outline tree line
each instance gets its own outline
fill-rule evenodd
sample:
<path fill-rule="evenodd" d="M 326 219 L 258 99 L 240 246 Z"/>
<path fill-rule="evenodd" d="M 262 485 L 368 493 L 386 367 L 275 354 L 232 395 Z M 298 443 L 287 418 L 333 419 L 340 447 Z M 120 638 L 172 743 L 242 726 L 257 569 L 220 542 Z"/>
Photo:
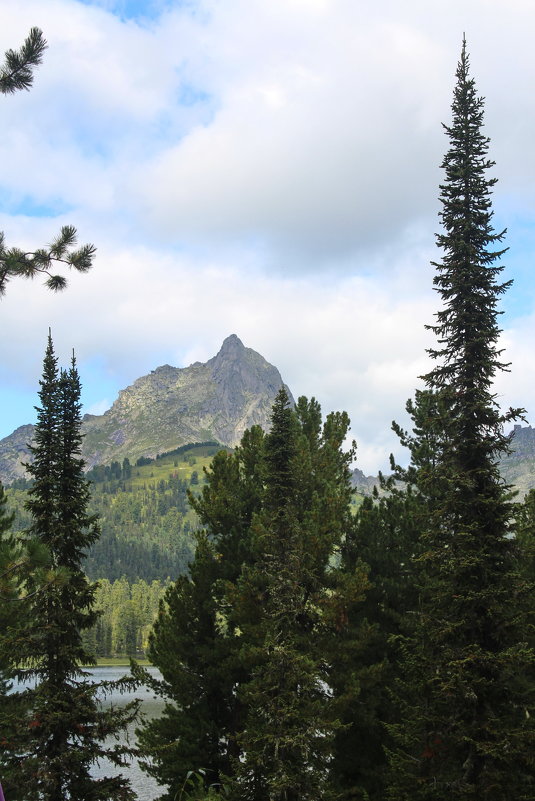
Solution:
<path fill-rule="evenodd" d="M 132 583 L 142 579 L 147 582 L 164 581 L 169 577 L 174 578 L 187 571 L 194 549 L 193 529 L 197 526 L 196 518 L 189 504 L 187 494 L 189 489 L 197 491 L 203 483 L 202 467 L 219 448 L 216 444 L 203 443 L 182 448 L 180 452 L 163 455 L 158 460 L 146 459 L 132 466 L 128 459 L 108 465 L 96 465 L 86 475 L 92 486 L 88 509 L 99 517 L 101 536 L 89 549 L 83 560 L 84 570 L 92 580 L 103 579 L 115 581 L 125 577 Z M 13 531 L 24 531 L 30 523 L 30 515 L 25 505 L 31 482 L 27 479 L 18 479 L 5 489 L 10 508 L 14 512 Z"/>
<path fill-rule="evenodd" d="M 124 577 L 111 582 L 107 579 L 100 579 L 97 583 L 95 593 L 95 608 L 99 611 L 99 616 L 93 627 L 85 632 L 84 643 L 88 651 L 97 657 L 128 656 L 139 656 L 145 653 L 153 623 L 158 614 L 159 606 L 169 582 L 153 581 L 149 584 L 142 579 L 131 583 Z"/>

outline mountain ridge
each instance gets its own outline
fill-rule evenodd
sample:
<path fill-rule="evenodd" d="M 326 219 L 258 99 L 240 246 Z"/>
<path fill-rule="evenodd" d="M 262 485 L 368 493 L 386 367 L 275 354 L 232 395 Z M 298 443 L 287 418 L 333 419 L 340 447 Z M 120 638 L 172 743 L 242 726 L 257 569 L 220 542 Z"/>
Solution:
<path fill-rule="evenodd" d="M 191 443 L 215 441 L 232 448 L 238 444 L 245 430 L 255 423 L 269 429 L 272 404 L 279 389 L 284 385 L 292 403 L 293 399 L 278 370 L 253 349 L 245 347 L 236 334 L 232 334 L 224 340 L 218 353 L 205 363 L 197 361 L 187 367 L 179 368 L 164 363 L 120 391 L 116 400 L 108 410 L 101 415 L 84 414 L 82 426 L 84 437 L 82 454 L 88 470 L 98 464 L 108 464 L 126 457 L 132 462 L 143 456 L 151 458 Z M 519 491 L 519 499 L 535 486 L 535 428 L 516 424 L 511 434 L 511 452 L 503 456 L 500 462 L 500 470 L 504 480 Z M 34 426 L 26 423 L 0 441 L 0 479 L 5 485 L 26 475 L 24 464 L 32 460 L 29 445 L 33 439 Z M 357 466 L 352 475 L 353 486 L 362 494 L 371 494 L 379 479 L 374 476 L 366 476 Z"/>
<path fill-rule="evenodd" d="M 523 426 L 519 424 L 515 424 L 513 429 L 509 434 L 511 448 L 509 453 L 504 454 L 499 462 L 500 473 L 505 482 L 518 492 L 517 500 L 521 500 L 531 489 L 535 489 L 535 430 L 531 425 Z M 360 493 L 364 495 L 371 495 L 375 486 L 380 490 L 379 476 L 367 476 L 356 467 L 352 472 L 352 486 Z"/>
<path fill-rule="evenodd" d="M 278 370 L 253 349 L 245 347 L 235 333 L 226 338 L 217 354 L 205 363 L 196 362 L 187 367 L 179 368 L 165 364 L 140 377 L 120 392 L 111 407 L 101 415 L 84 415 L 82 423 L 83 443 L 82 454 L 88 468 L 127 457 L 133 461 L 142 456 L 151 457 L 192 442 L 214 440 L 230 447 L 237 445 L 246 429 L 255 424 L 268 428 L 273 403 L 280 388 L 284 386 L 293 404 L 293 398 Z M 33 438 L 33 425 L 27 423 L 0 441 L 0 480 L 6 483 L 25 475 L 24 463 L 32 459 L 28 444 Z"/>

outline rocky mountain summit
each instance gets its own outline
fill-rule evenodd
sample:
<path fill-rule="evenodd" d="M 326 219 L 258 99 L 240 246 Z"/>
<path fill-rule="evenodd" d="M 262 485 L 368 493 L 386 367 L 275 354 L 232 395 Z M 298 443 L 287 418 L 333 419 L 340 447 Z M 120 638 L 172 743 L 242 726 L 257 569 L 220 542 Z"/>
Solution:
<path fill-rule="evenodd" d="M 142 456 L 152 457 L 185 444 L 206 441 L 216 441 L 232 447 L 238 444 L 245 430 L 256 423 L 267 429 L 275 396 L 283 384 L 279 371 L 254 350 L 246 347 L 234 333 L 225 339 L 218 354 L 205 363 L 197 362 L 186 368 L 178 368 L 167 365 L 161 366 L 120 392 L 112 407 L 102 415 L 85 415 L 82 428 L 84 434 L 83 455 L 88 468 L 128 457 L 131 462 Z M 33 439 L 33 425 L 24 425 L 0 442 L 0 478 L 5 484 L 26 474 L 22 463 L 29 460 L 28 442 Z"/>
<path fill-rule="evenodd" d="M 162 365 L 120 392 L 113 406 L 101 416 L 85 415 L 82 428 L 84 434 L 83 455 L 88 468 L 128 457 L 132 463 L 141 456 L 152 457 L 190 443 L 213 441 L 232 447 L 238 444 L 245 430 L 256 423 L 268 429 L 273 401 L 283 382 L 278 370 L 255 351 L 245 347 L 237 335 L 233 334 L 225 339 L 218 354 L 205 363 L 197 362 L 185 368 Z M 519 491 L 519 500 L 535 485 L 535 430 L 530 426 L 515 425 L 511 435 L 511 452 L 501 459 L 500 470 L 505 480 Z M 24 463 L 32 458 L 27 444 L 33 440 L 33 426 L 29 424 L 20 427 L 0 442 L 0 480 L 5 484 L 25 475 Z M 371 494 L 378 479 L 374 476 L 367 476 L 357 468 L 353 471 L 352 482 L 356 490 L 365 495 Z"/>

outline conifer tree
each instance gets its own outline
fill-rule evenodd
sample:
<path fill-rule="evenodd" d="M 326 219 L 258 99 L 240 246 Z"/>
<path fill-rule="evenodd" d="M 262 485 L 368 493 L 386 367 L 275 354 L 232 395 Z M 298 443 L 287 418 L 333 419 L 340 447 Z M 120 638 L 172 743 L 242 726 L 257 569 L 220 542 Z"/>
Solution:
<path fill-rule="evenodd" d="M 16 543 L 11 531 L 14 514 L 7 511 L 7 498 L 2 484 L 0 482 L 0 631 L 5 631 L 8 625 L 11 614 L 8 610 L 9 605 L 6 603 L 13 595 L 14 588 L 13 584 L 14 578 L 14 562 L 16 558 Z M 0 649 L 0 664 L 5 664 L 6 656 L 6 649 Z"/>
<path fill-rule="evenodd" d="M 515 568 L 511 493 L 500 477 L 497 461 L 509 446 L 502 426 L 522 414 L 520 409 L 501 414 L 491 387 L 497 372 L 508 369 L 499 352 L 498 301 L 511 282 L 500 283 L 503 232 L 494 233 L 490 194 L 495 181 L 486 174 L 493 164 L 488 158 L 489 141 L 483 134 L 483 101 L 476 93 L 464 41 L 452 103 L 453 123 L 445 128 L 450 144 L 442 165 L 446 175 L 440 194 L 443 231 L 436 239 L 444 254 L 433 281 L 443 303 L 431 328 L 439 345 L 429 352 L 436 364 L 424 378 L 427 388 L 410 407 L 415 425 L 414 435 L 405 435 L 413 459 L 407 475 L 425 501 L 426 512 L 420 535 L 422 586 L 420 607 L 414 610 L 415 629 L 409 630 L 403 646 L 405 675 L 398 685 L 399 702 L 407 721 L 390 729 L 398 741 L 393 751 L 389 797 L 397 801 L 442 799 L 504 801 L 533 798 L 534 732 L 522 676 L 534 659 L 527 645 L 528 626 L 521 598 L 527 587 Z"/>
<path fill-rule="evenodd" d="M 340 575 L 331 562 L 350 523 L 351 491 L 348 466 L 354 453 L 341 451 L 350 424 L 345 413 L 329 415 L 323 425 L 318 403 L 300 398 L 295 410 L 289 408 L 286 393 L 280 393 L 274 407 L 271 434 L 265 435 L 256 427 L 246 432 L 235 454 L 218 453 L 207 473 L 207 483 L 199 498 L 190 498 L 204 527 L 189 576 L 182 577 L 168 593 L 154 629 L 149 655 L 165 678 L 160 691 L 169 700 L 162 718 L 144 725 L 139 738 L 151 761 L 145 768 L 170 787 L 163 798 L 172 800 L 183 788 L 189 772 L 204 770 L 205 786 L 227 784 L 236 799 L 320 799 L 328 797 L 328 765 L 336 721 L 328 691 L 329 659 L 335 648 L 333 643 L 345 621 L 345 606 L 363 593 L 366 578 L 359 570 L 339 588 Z"/>
<path fill-rule="evenodd" d="M 346 463 L 338 451 L 347 431 L 347 417 L 330 418 L 321 437 L 321 417 L 318 404 L 300 399 L 296 412 L 289 408 L 287 393 L 281 388 L 275 401 L 265 448 L 265 493 L 263 507 L 251 524 L 256 561 L 241 575 L 237 592 L 244 598 L 262 598 L 261 611 L 243 650 L 253 662 L 252 676 L 239 693 L 248 711 L 240 738 L 241 753 L 236 772 L 236 798 L 254 801 L 314 801 L 328 797 L 328 765 L 332 754 L 334 733 L 337 727 L 331 695 L 328 689 L 328 663 L 325 650 L 328 609 L 333 602 L 329 592 L 329 561 L 348 523 L 349 498 Z M 319 477 L 324 486 L 314 486 L 322 455 L 335 456 L 328 446 L 334 444 L 337 456 Z"/>
<path fill-rule="evenodd" d="M 89 768 L 104 756 L 120 765 L 128 748 L 110 748 L 104 745 L 105 738 L 123 729 L 136 712 L 132 706 L 123 710 L 103 709 L 97 696 L 104 688 L 90 682 L 80 665 L 92 664 L 93 658 L 83 647 L 82 634 L 94 624 L 98 615 L 94 608 L 94 588 L 82 572 L 81 563 L 86 550 L 99 536 L 98 521 L 87 512 L 90 488 L 83 474 L 84 461 L 80 458 L 81 438 L 80 385 L 74 357 L 69 371 L 59 371 L 50 335 L 43 370 L 32 464 L 26 467 L 34 480 L 27 505 L 33 519 L 27 538 L 37 540 L 48 548 L 53 579 L 45 586 L 31 578 L 26 583 L 28 599 L 25 605 L 25 623 L 18 637 L 17 660 L 24 669 L 12 671 L 18 678 L 35 680 L 35 687 L 15 694 L 14 701 L 20 700 L 20 716 L 11 740 L 6 747 L 8 771 L 21 796 L 29 801 L 85 801 L 89 799 L 133 799 L 128 782 L 121 777 L 92 779 Z"/>
<path fill-rule="evenodd" d="M 171 801 L 180 793 L 191 771 L 204 771 L 206 785 L 219 785 L 223 777 L 232 773 L 232 759 L 238 755 L 237 734 L 242 724 L 242 706 L 236 694 L 236 687 L 243 682 L 247 673 L 238 656 L 241 645 L 232 611 L 225 599 L 229 587 L 235 584 L 244 565 L 251 561 L 249 530 L 253 513 L 259 509 L 263 492 L 262 473 L 264 433 L 257 425 L 244 433 L 240 446 L 232 454 L 222 451 L 217 453 L 206 476 L 207 482 L 198 498 L 190 494 L 190 502 L 207 531 L 198 533 L 196 553 L 188 575 L 180 577 L 169 589 L 162 604 L 149 643 L 149 659 L 162 672 L 163 682 L 155 681 L 147 672 L 137 668 L 133 673 L 167 700 L 162 716 L 144 724 L 138 732 L 140 746 L 148 759 L 143 762 L 144 769 L 169 788 L 162 798 Z"/>
<path fill-rule="evenodd" d="M 416 535 L 419 515 L 419 500 L 414 494 L 398 490 L 391 480 L 383 481 L 387 493 L 364 498 L 342 545 L 340 570 L 343 576 L 353 576 L 365 567 L 369 583 L 364 600 L 354 600 L 346 607 L 346 625 L 340 628 L 330 660 L 330 684 L 335 698 L 337 711 L 342 725 L 336 733 L 333 757 L 330 767 L 331 780 L 341 799 L 383 801 L 387 768 L 386 748 L 390 745 L 385 725 L 395 723 L 397 711 L 390 702 L 399 667 L 398 637 L 407 626 L 407 616 L 412 616 L 418 594 L 417 571 L 415 561 Z"/>
<path fill-rule="evenodd" d="M 7 641 L 7 633 L 12 631 L 20 621 L 20 606 L 11 602 L 18 596 L 18 584 L 13 566 L 17 559 L 18 554 L 13 537 L 10 533 L 13 515 L 6 510 L 7 499 L 2 485 L 0 483 L 0 778 L 8 798 L 19 799 L 20 795 L 10 783 L 5 757 L 5 746 L 11 739 L 13 727 L 13 719 L 20 714 L 19 705 L 13 702 L 9 692 L 12 687 L 10 680 L 13 667 L 12 651 Z"/>
<path fill-rule="evenodd" d="M 535 582 L 535 489 L 530 489 L 523 502 L 518 508 L 516 518 L 517 523 L 516 528 L 516 538 L 518 545 L 518 552 L 519 568 L 528 581 Z"/>

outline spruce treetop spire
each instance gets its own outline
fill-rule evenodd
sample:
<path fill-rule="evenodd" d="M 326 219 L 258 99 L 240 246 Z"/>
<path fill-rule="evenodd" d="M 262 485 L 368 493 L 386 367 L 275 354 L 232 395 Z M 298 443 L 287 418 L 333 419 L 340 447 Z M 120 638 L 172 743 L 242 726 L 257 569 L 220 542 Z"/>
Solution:
<path fill-rule="evenodd" d="M 102 686 L 88 681 L 82 666 L 93 663 L 94 656 L 87 647 L 83 637 L 97 622 L 99 614 L 95 607 L 95 585 L 89 582 L 83 570 L 83 561 L 89 547 L 97 541 L 100 533 L 97 518 L 89 512 L 90 488 L 83 472 L 84 462 L 80 457 L 81 435 L 80 382 L 74 357 L 69 370 L 59 369 L 49 331 L 39 395 L 40 404 L 32 449 L 34 460 L 27 470 L 34 480 L 25 506 L 31 517 L 31 524 L 24 536 L 26 543 L 35 542 L 47 551 L 50 578 L 43 584 L 40 573 L 34 571 L 28 576 L 23 620 L 15 632 L 16 659 L 11 658 L 10 676 L 36 679 L 34 687 L 12 693 L 10 702 L 18 713 L 13 719 L 9 743 L 3 739 L 2 780 L 6 775 L 20 797 L 42 801 L 109 801 L 113 798 L 132 801 L 134 794 L 124 776 L 94 778 L 91 771 L 93 765 L 105 757 L 118 767 L 132 751 L 128 745 L 107 745 L 104 740 L 124 730 L 136 716 L 137 702 L 120 709 L 104 709 L 100 699 Z M 5 731 L 4 711 L 0 708 L 0 730 Z"/>
<path fill-rule="evenodd" d="M 477 94 L 474 80 L 471 76 L 466 40 L 463 36 L 461 53 L 456 72 L 451 124 L 443 126 L 450 143 L 442 163 L 445 178 L 440 187 L 441 219 L 443 230 L 436 237 L 437 245 L 443 253 L 441 262 L 432 262 L 436 272 L 433 283 L 442 300 L 442 307 L 436 314 L 436 323 L 427 327 L 437 336 L 437 347 L 427 351 L 437 364 L 423 377 L 430 391 L 441 390 L 452 414 L 467 437 L 471 431 L 478 437 L 489 424 L 496 435 L 503 424 L 519 416 L 523 410 L 514 410 L 503 417 L 499 412 L 491 389 L 496 372 L 507 370 L 509 365 L 501 361 L 497 343 L 501 332 L 498 323 L 498 301 L 512 282 L 499 280 L 503 266 L 498 262 L 507 249 L 500 246 L 506 233 L 505 229 L 498 232 L 493 229 L 491 194 L 497 179 L 487 174 L 495 163 L 488 158 L 489 140 L 483 133 L 484 99 Z M 505 447 L 505 439 L 498 437 L 496 454 Z"/>
<path fill-rule="evenodd" d="M 412 463 L 406 475 L 419 494 L 419 607 L 402 664 L 405 684 L 400 709 L 409 711 L 407 695 L 413 693 L 412 708 L 401 726 L 391 727 L 398 746 L 392 753 L 392 775 L 388 798 L 398 801 L 450 801 L 528 799 L 533 797 L 533 748 L 535 732 L 529 722 L 531 699 L 522 679 L 533 669 L 534 654 L 526 646 L 531 624 L 522 606 L 531 591 L 516 568 L 513 498 L 499 471 L 499 457 L 509 446 L 503 424 L 521 416 L 523 410 L 500 411 L 492 385 L 497 372 L 507 370 L 499 349 L 498 302 L 511 282 L 500 282 L 503 231 L 496 233 L 492 225 L 491 191 L 497 179 L 487 176 L 494 163 L 488 158 L 489 140 L 482 132 L 484 104 L 470 75 L 466 42 L 464 37 L 453 96 L 451 125 L 444 127 L 450 143 L 442 164 L 446 176 L 440 188 L 442 232 L 436 236 L 443 260 L 435 263 L 434 285 L 443 300 L 434 325 L 428 326 L 437 336 L 437 348 L 429 351 L 436 364 L 424 377 L 427 387 L 408 408 L 414 422 L 413 437 L 404 438 L 411 450 Z"/>

